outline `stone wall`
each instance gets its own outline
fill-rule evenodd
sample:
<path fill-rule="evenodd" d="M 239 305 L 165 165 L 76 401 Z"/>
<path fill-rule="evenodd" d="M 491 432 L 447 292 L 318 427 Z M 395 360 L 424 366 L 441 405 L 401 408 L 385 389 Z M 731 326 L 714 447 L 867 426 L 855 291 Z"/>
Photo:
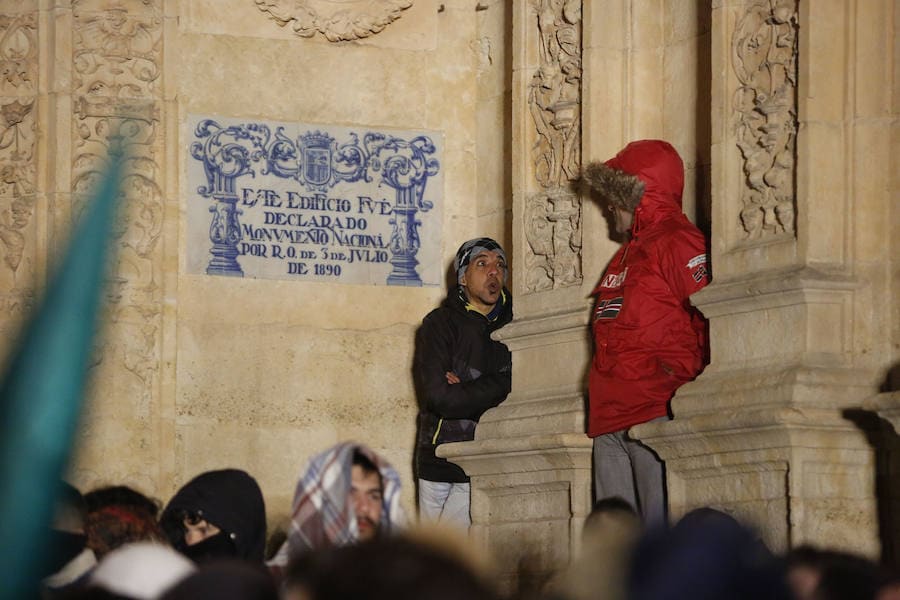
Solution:
<path fill-rule="evenodd" d="M 93 378 L 71 477 L 82 488 L 115 483 L 130 484 L 165 501 L 179 485 L 203 470 L 230 466 L 246 469 L 262 483 L 273 526 L 288 514 L 296 478 L 309 455 L 338 441 L 356 438 L 386 456 L 402 473 L 406 508 L 414 512 L 411 466 L 416 406 L 410 375 L 413 334 L 422 317 L 444 297 L 445 287 L 364 286 L 187 274 L 187 202 L 204 201 L 186 185 L 190 114 L 263 120 L 435 131 L 443 134 L 442 260 L 446 269 L 460 241 L 485 233 L 510 244 L 507 120 L 506 15 L 500 2 L 397 0 L 340 5 L 316 0 L 301 2 L 118 0 L 5 1 L 0 2 L 4 71 L 0 101 L 5 117 L 0 221 L 4 312 L 0 327 L 8 335 L 17 330 L 105 161 L 105 135 L 120 135 L 132 150 L 123 198 L 126 214 L 116 235 L 118 258 L 110 286 L 107 325 L 92 362 Z"/>
<path fill-rule="evenodd" d="M 671 139 L 686 163 L 685 211 L 706 226 L 709 212 L 708 142 L 710 114 L 699 107 L 709 95 L 709 13 L 697 2 L 634 3 L 630 2 L 536 0 L 513 4 L 512 51 L 513 205 L 516 320 L 497 333 L 513 352 L 513 391 L 507 401 L 483 415 L 474 442 L 444 445 L 437 451 L 457 462 L 473 477 L 472 511 L 474 537 L 499 559 L 502 580 L 508 587 L 538 585 L 578 552 L 581 525 L 591 506 L 591 443 L 585 434 L 584 414 L 586 378 L 591 349 L 587 328 L 591 293 L 616 246 L 599 205 L 577 189 L 581 166 L 591 160 L 607 160 L 631 140 L 651 137 Z"/>
<path fill-rule="evenodd" d="M 405 504 L 414 510 L 411 464 L 416 406 L 409 373 L 415 326 L 446 292 L 444 287 L 361 286 L 188 274 L 187 203 L 198 197 L 186 184 L 191 115 L 443 132 L 442 257 L 447 266 L 460 241 L 491 234 L 511 249 L 516 320 L 500 333 L 514 354 L 513 395 L 485 416 L 474 442 L 441 449 L 473 474 L 473 528 L 481 544 L 498 554 L 506 583 L 514 583 L 523 564 L 539 579 L 569 560 L 590 503 L 590 443 L 584 435 L 584 380 L 590 353 L 587 324 L 591 290 L 616 246 L 600 208 L 573 186 L 583 162 L 608 158 L 633 138 L 658 137 L 671 140 L 687 164 L 685 210 L 711 237 L 714 284 L 694 299 L 711 320 L 712 364 L 674 398 L 675 421 L 634 431 L 668 461 L 672 514 L 711 504 L 759 524 L 776 550 L 807 541 L 840 544 L 872 555 L 900 519 L 886 517 L 898 496 L 877 497 L 896 469 L 896 434 L 858 412 L 896 420 L 900 277 L 897 265 L 898 113 L 900 48 L 896 2 L 867 2 L 551 0 L 393 0 L 351 3 L 352 20 L 328 0 L 0 0 L 0 111 L 4 117 L 0 148 L 0 332 L 7 347 L 46 279 L 93 183 L 104 167 L 107 135 L 118 136 L 132 149 L 105 330 L 93 357 L 94 380 L 71 474 L 76 484 L 128 483 L 165 500 L 184 481 L 206 468 L 243 467 L 260 478 L 274 526 L 285 519 L 298 472 L 312 452 L 349 437 L 366 441 L 398 466 L 406 484 Z"/>
<path fill-rule="evenodd" d="M 892 162 L 896 160 L 896 106 L 892 86 L 875 83 L 891 77 L 891 58 L 877 50 L 893 38 L 893 8 L 890 2 L 873 2 L 851 7 L 839 2 L 806 3 L 781 0 L 772 3 L 751 1 L 721 3 L 712 9 L 712 195 L 712 284 L 692 298 L 710 320 L 712 362 L 696 381 L 681 387 L 672 403 L 675 420 L 668 424 L 639 426 L 634 432 L 667 460 L 671 509 L 677 515 L 698 506 L 713 505 L 758 525 L 770 546 L 780 551 L 802 542 L 835 546 L 875 556 L 893 534 L 884 522 L 890 467 L 884 462 L 897 440 L 864 405 L 886 383 L 897 358 L 892 289 L 896 288 L 890 238 L 896 193 L 891 191 Z"/>

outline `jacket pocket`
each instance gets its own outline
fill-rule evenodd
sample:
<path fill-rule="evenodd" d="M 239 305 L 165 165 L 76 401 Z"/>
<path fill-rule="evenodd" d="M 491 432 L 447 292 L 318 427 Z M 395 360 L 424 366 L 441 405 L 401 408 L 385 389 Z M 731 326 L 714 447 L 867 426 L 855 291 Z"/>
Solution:
<path fill-rule="evenodd" d="M 474 436 L 476 421 L 465 419 L 440 419 L 436 429 L 432 436 L 431 442 L 434 446 L 447 443 L 473 440 Z"/>

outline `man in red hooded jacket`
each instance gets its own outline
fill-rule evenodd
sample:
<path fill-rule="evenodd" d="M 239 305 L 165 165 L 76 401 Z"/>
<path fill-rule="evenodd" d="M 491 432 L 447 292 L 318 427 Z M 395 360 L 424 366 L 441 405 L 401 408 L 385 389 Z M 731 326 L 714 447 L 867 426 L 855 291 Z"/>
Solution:
<path fill-rule="evenodd" d="M 668 403 L 678 387 L 698 375 L 706 363 L 706 322 L 688 299 L 710 281 L 705 235 L 682 214 L 681 201 L 684 177 L 683 163 L 675 149 L 665 141 L 645 140 L 629 143 L 619 154 L 604 163 L 591 163 L 585 170 L 584 179 L 613 213 L 617 232 L 627 238 L 610 263 L 593 293 L 596 299 L 592 319 L 594 354 L 590 371 L 588 435 L 592 438 L 596 498 L 619 496 L 631 503 L 647 523 L 666 521 L 665 474 L 663 464 L 651 449 L 628 436 L 630 426 L 668 417 Z"/>

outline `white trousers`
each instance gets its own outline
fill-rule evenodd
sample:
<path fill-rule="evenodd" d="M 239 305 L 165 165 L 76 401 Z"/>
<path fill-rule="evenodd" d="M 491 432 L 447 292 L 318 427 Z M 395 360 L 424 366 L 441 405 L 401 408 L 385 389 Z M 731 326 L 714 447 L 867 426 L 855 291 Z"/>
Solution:
<path fill-rule="evenodd" d="M 422 479 L 418 479 L 419 516 L 422 521 L 440 522 L 455 525 L 467 530 L 471 524 L 470 511 L 470 483 L 460 483 L 435 482 Z"/>

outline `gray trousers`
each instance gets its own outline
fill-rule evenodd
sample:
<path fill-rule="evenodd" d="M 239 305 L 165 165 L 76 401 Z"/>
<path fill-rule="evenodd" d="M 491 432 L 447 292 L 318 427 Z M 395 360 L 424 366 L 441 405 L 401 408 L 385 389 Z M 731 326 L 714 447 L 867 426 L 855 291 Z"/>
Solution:
<path fill-rule="evenodd" d="M 610 497 L 618 496 L 631 504 L 647 525 L 662 525 L 666 523 L 667 509 L 665 474 L 664 464 L 652 450 L 640 442 L 629 437 L 626 429 L 598 436 L 593 439 L 593 456 L 595 495 L 597 500 Z M 652 420 L 668 420 L 667 416 Z"/>
<path fill-rule="evenodd" d="M 470 511 L 470 483 L 460 483 L 434 482 L 418 478 L 419 494 L 419 515 L 421 520 L 434 522 L 439 521 L 456 525 L 466 530 L 471 526 Z"/>

